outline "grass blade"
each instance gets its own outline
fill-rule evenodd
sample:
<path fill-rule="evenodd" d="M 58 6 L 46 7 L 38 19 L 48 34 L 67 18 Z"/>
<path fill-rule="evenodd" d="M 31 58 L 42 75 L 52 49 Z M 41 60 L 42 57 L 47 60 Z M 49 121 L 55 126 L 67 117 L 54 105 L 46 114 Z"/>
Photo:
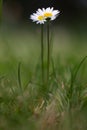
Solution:
<path fill-rule="evenodd" d="M 75 68 L 74 69 L 72 73 L 71 71 L 71 84 L 69 92 L 70 105 L 70 108 L 72 103 L 71 102 L 73 91 L 74 90 L 73 87 L 75 81 L 78 73 L 85 60 L 87 59 L 87 56 L 85 56 L 81 61 L 77 67 Z"/>
<path fill-rule="evenodd" d="M 18 81 L 19 87 L 21 91 L 22 92 L 23 92 L 22 88 L 21 75 L 21 62 L 19 62 L 18 67 Z"/>

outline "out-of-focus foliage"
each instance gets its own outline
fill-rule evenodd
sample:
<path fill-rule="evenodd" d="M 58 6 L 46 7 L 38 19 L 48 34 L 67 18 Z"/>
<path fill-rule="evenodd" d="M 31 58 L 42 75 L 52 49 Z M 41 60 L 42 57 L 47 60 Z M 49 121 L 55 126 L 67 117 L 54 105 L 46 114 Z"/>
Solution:
<path fill-rule="evenodd" d="M 0 0 L 0 20 L 1 22 L 2 12 L 2 8 L 3 0 Z"/>
<path fill-rule="evenodd" d="M 70 32 L 61 28 L 55 28 L 55 36 L 53 42 L 53 46 L 52 61 L 50 71 L 50 78 L 49 85 L 43 88 L 40 83 L 41 79 L 40 56 L 40 30 L 36 26 L 34 30 L 30 26 L 26 29 L 22 27 L 18 29 L 8 27 L 8 29 L 4 26 L 0 36 L 0 130 L 83 130 L 87 130 L 87 72 L 87 59 L 85 58 L 84 62 L 81 62 L 83 58 L 87 55 L 87 51 L 85 42 L 87 41 L 87 37 L 84 37 L 84 43 L 81 38 L 82 37 L 78 37 L 77 34 L 70 33 Z M 21 61 L 21 64 L 17 64 Z"/>

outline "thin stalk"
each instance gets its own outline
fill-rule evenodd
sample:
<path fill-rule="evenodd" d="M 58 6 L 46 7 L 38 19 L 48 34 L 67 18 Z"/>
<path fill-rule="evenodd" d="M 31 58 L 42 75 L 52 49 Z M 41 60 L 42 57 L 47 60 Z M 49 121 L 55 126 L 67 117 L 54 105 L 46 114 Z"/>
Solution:
<path fill-rule="evenodd" d="M 21 94 L 23 95 L 23 91 L 21 79 L 21 62 L 19 62 L 18 67 L 18 82 Z"/>
<path fill-rule="evenodd" d="M 47 84 L 49 81 L 49 73 L 50 61 L 50 42 L 49 37 L 50 39 L 49 34 L 50 34 L 49 31 L 49 20 L 47 23 Z"/>
<path fill-rule="evenodd" d="M 42 84 L 44 84 L 44 49 L 43 36 L 43 23 L 41 26 L 41 64 L 42 76 Z"/>

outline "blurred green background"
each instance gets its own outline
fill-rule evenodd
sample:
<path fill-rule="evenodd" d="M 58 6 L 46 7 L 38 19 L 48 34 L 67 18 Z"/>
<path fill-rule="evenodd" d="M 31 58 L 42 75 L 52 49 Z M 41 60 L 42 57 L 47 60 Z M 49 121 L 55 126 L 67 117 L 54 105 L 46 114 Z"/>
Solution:
<path fill-rule="evenodd" d="M 86 0 L 74 1 L 76 0 L 71 1 L 67 0 L 66 1 L 62 0 L 54 1 L 56 0 L 40 0 L 42 1 L 37 0 L 31 1 L 33 2 L 26 0 L 3 0 L 2 13 L 2 17 L 0 31 L 0 41 L 1 39 L 0 46 L 0 62 L 5 63 L 3 62 L 7 63 L 13 61 L 12 59 L 14 59 L 20 61 L 27 64 L 28 61 L 31 64 L 36 65 L 33 63 L 38 61 L 40 56 L 40 25 L 37 25 L 30 20 L 29 18 L 31 13 L 35 12 L 37 8 L 48 7 L 48 6 L 53 7 L 60 10 L 60 14 L 58 18 L 55 21 L 51 22 L 50 29 L 52 33 L 53 41 L 53 50 L 52 54 L 55 57 L 59 56 L 63 58 L 67 57 L 72 56 L 80 58 L 86 56 L 87 38 L 87 16 L 86 18 L 87 10 L 87 4 Z"/>
<path fill-rule="evenodd" d="M 58 127 L 61 130 L 87 130 L 86 122 L 87 120 L 87 86 L 87 61 L 85 61 L 80 70 L 76 78 L 73 90 L 73 95 L 71 100 L 72 106 L 70 111 L 67 110 L 69 106 L 69 101 L 68 103 L 69 98 L 67 93 L 70 86 L 71 80 L 71 75 L 72 75 L 71 71 L 74 71 L 74 66 L 75 68 L 87 54 L 87 0 L 72 0 L 74 1 L 66 0 L 57 0 L 59 1 L 51 0 L 36 0 L 32 1 L 26 0 L 3 0 L 0 8 L 1 9 L 0 13 L 1 17 L 0 28 L 0 123 L 0 130 L 35 130 L 39 126 L 39 130 L 47 129 L 48 130 L 57 130 Z M 41 52 L 40 47 L 40 25 L 37 25 L 29 19 L 30 15 L 38 9 L 38 8 L 47 7 L 49 6 L 60 10 L 60 14 L 58 18 L 50 24 L 50 29 L 52 40 L 52 50 L 51 54 L 54 62 L 54 67 L 57 79 L 54 78 L 54 74 L 50 83 L 51 84 L 49 89 L 50 93 L 50 97 L 45 105 L 42 104 L 44 100 L 43 98 L 43 94 L 39 96 L 39 98 L 37 101 L 37 96 L 39 92 L 40 85 L 34 84 L 40 81 L 40 56 Z M 21 62 L 21 75 L 22 87 L 24 87 L 23 94 L 21 95 L 19 82 L 18 81 L 18 63 Z M 55 121 L 55 115 L 57 115 L 57 121 Z M 45 26 L 44 33 L 44 37 L 45 35 L 46 28 Z M 43 43 L 46 44 L 46 39 L 44 38 L 45 42 Z M 74 126 L 71 128 L 71 124 Z M 57 126 L 55 125 L 57 122 Z M 43 127 L 46 125 L 47 127 Z"/>

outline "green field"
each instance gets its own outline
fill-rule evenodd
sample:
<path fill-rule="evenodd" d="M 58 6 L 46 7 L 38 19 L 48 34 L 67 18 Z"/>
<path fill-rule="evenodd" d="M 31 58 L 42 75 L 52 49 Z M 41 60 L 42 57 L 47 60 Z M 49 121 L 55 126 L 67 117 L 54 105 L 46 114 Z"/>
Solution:
<path fill-rule="evenodd" d="M 87 53 L 87 41 L 86 34 L 80 33 L 79 30 L 76 32 L 66 28 L 62 27 L 54 27 L 52 37 L 53 37 L 52 42 L 51 59 L 50 68 L 50 72 L 49 85 L 41 86 L 41 78 L 40 43 L 40 28 L 35 26 L 33 28 L 29 26 L 27 27 L 18 27 L 10 28 L 12 27 L 3 26 L 0 31 L 0 130 L 87 130 L 87 57 L 86 59 Z M 46 68 L 46 62 L 45 64 L 45 70 Z M 46 40 L 45 42 L 44 44 L 46 44 Z"/>

